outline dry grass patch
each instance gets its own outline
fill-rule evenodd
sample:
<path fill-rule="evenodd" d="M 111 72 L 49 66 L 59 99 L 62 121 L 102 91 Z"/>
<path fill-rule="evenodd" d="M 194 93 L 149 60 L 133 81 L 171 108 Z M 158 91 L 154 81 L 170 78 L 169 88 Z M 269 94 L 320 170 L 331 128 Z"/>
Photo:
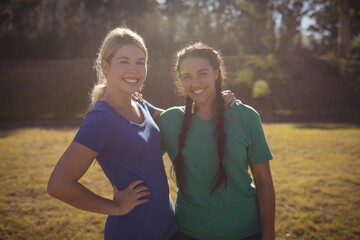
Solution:
<path fill-rule="evenodd" d="M 360 177 L 358 172 L 360 168 L 360 128 L 356 126 L 340 125 L 313 125 L 271 124 L 264 127 L 275 158 L 271 163 L 277 198 L 277 216 L 276 223 L 277 239 L 355 239 L 360 239 L 360 196 Z M 86 212 L 72 208 L 48 196 L 46 192 L 46 186 L 48 178 L 56 162 L 75 134 L 76 129 L 51 129 L 29 128 L 0 132 L 0 239 L 102 239 L 105 216 Z M 98 164 L 94 164 L 82 180 L 85 185 L 98 194 L 111 198 L 111 187 L 101 170 Z M 175 184 L 171 181 L 172 198 L 175 198 Z M 166 169 L 170 169 L 169 160 L 165 157 Z"/>

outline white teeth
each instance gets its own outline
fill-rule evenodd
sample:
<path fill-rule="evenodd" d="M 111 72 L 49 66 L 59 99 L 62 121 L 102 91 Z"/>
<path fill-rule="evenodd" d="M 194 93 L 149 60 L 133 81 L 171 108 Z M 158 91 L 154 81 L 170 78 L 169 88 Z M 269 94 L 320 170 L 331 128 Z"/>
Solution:
<path fill-rule="evenodd" d="M 202 94 L 200 93 L 204 92 L 205 89 L 202 89 L 198 90 L 194 90 L 192 91 L 196 94 Z"/>
<path fill-rule="evenodd" d="M 138 79 L 134 79 L 124 78 L 124 82 L 125 81 L 129 83 L 137 83 L 138 81 Z"/>

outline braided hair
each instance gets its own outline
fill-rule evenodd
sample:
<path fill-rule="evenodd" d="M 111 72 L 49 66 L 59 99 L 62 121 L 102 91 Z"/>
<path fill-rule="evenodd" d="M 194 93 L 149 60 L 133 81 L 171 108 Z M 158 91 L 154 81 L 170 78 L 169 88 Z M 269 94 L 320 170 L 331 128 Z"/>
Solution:
<path fill-rule="evenodd" d="M 224 105 L 224 100 L 222 96 L 223 85 L 226 78 L 226 73 L 222 57 L 220 53 L 212 48 L 201 42 L 197 42 L 187 46 L 178 52 L 176 56 L 176 60 L 174 66 L 174 75 L 176 80 L 176 84 L 180 93 L 183 93 L 183 91 L 179 76 L 180 65 L 182 61 L 188 58 L 195 57 L 206 59 L 213 68 L 215 70 L 219 70 L 219 77 L 215 80 L 216 98 L 216 126 L 214 134 L 217 144 L 217 150 L 219 162 L 219 166 L 216 174 L 214 177 L 214 183 L 211 194 L 216 190 L 226 185 L 227 181 L 224 163 L 225 145 L 226 141 L 225 128 Z M 175 159 L 173 166 L 180 192 L 185 196 L 185 183 L 184 158 L 182 152 L 186 144 L 186 138 L 191 126 L 191 121 L 194 110 L 193 101 L 190 97 L 186 96 L 186 101 L 185 112 L 183 117 L 181 131 L 178 138 L 178 153 Z"/>

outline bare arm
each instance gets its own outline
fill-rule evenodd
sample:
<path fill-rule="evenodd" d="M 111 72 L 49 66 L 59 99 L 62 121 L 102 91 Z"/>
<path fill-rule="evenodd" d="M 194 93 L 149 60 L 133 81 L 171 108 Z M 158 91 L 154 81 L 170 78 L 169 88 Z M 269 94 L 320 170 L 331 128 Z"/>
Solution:
<path fill-rule="evenodd" d="M 159 108 L 155 107 L 155 110 L 152 116 L 152 117 L 156 122 L 156 120 L 160 115 L 163 111 L 164 113 L 164 109 Z"/>
<path fill-rule="evenodd" d="M 153 114 L 152 115 L 153 120 L 156 121 L 158 117 L 159 117 L 162 112 L 164 112 L 164 109 L 159 108 L 154 106 L 155 110 Z M 141 94 L 142 93 L 136 92 L 132 95 L 132 99 L 139 102 L 143 102 L 144 100 L 143 95 Z"/>
<path fill-rule="evenodd" d="M 260 212 L 262 227 L 263 225 L 262 234 L 262 240 L 274 240 L 275 238 L 275 195 L 273 183 L 270 168 L 269 161 L 261 163 L 251 165 L 251 169 L 254 179 L 256 187 L 258 203 Z"/>
<path fill-rule="evenodd" d="M 241 103 L 241 101 L 237 99 L 236 98 L 234 94 L 229 90 L 224 90 L 226 91 L 222 91 L 223 99 L 224 97 L 224 102 L 225 106 L 232 107 L 236 102 L 237 101 Z M 163 111 L 165 110 L 157 107 L 155 107 L 155 110 L 153 114 L 152 113 L 152 118 L 156 121 L 157 119 Z M 138 101 L 138 102 L 142 102 L 144 99 L 143 100 L 143 95 L 140 93 L 136 92 L 132 95 L 132 99 Z"/>
<path fill-rule="evenodd" d="M 101 214 L 114 215 L 125 215 L 136 206 L 145 202 L 139 199 L 141 194 L 144 198 L 146 189 L 140 188 L 135 191 L 136 183 L 129 184 L 129 188 L 124 190 L 126 199 L 115 201 L 104 198 L 95 194 L 80 183 L 78 181 L 85 173 L 97 155 L 94 151 L 76 142 L 72 142 L 60 158 L 50 177 L 47 190 L 50 195 L 70 205 L 80 209 Z"/>

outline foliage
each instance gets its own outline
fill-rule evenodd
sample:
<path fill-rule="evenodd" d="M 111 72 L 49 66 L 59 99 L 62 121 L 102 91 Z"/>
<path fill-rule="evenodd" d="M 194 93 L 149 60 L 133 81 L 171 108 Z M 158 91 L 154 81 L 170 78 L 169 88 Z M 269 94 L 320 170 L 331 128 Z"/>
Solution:
<path fill-rule="evenodd" d="M 240 46 L 249 53 L 265 53 L 274 49 L 275 43 L 274 21 L 272 17 L 272 4 L 271 0 L 241 1 L 234 0 L 224 1 L 203 0 L 199 1 L 181 0 L 177 1 L 169 0 L 160 2 L 147 0 L 115 1 L 116 0 L 101 1 L 37 0 L 29 2 L 18 0 L 0 2 L 0 44 L 8 46 L 2 54 L 1 59 L 14 59 L 35 58 L 39 59 L 58 58 L 74 58 L 93 57 L 105 33 L 115 26 L 126 25 L 139 32 L 145 39 L 150 48 L 156 55 L 167 56 L 180 46 L 189 41 L 203 40 L 222 50 L 227 54 L 235 54 Z M 16 53 L 20 50 L 24 52 L 23 56 Z"/>
<path fill-rule="evenodd" d="M 345 85 L 350 85 L 360 93 L 359 63 L 360 59 L 360 1 L 352 0 L 228 0 L 224 1 L 214 0 L 131 0 L 127 1 L 105 0 L 34 0 L 30 1 L 18 0 L 0 1 L 0 43 L 2 47 L 0 57 L 5 63 L 0 68 L 2 88 L 0 99 L 0 119 L 8 119 L 60 117 L 65 118 L 81 115 L 86 109 L 87 99 L 86 95 L 92 83 L 93 77 L 91 69 L 80 66 L 79 72 L 70 77 L 65 72 L 80 65 L 68 66 L 64 69 L 47 68 L 47 61 L 75 59 L 87 59 L 91 65 L 102 39 L 109 30 L 117 26 L 126 25 L 141 34 L 145 39 L 153 65 L 159 64 L 160 68 L 149 69 L 149 80 L 144 91 L 150 94 L 152 100 L 162 106 L 175 105 L 169 73 L 171 59 L 175 51 L 190 41 L 201 40 L 222 51 L 223 55 L 238 61 L 233 65 L 229 64 L 230 87 L 245 101 L 254 104 L 260 103 L 252 97 L 255 80 L 260 79 L 266 82 L 272 93 L 267 98 L 269 104 L 276 110 L 289 103 L 293 103 L 287 109 L 305 105 L 298 104 L 302 99 L 292 100 L 301 94 L 306 95 L 331 78 L 336 77 L 338 81 L 332 80 L 334 88 L 347 89 Z M 350 31 L 350 38 L 345 41 L 350 50 L 350 54 L 343 57 L 339 50 L 340 32 L 344 27 Z M 349 2 L 349 26 L 340 23 L 340 3 Z M 314 67 L 309 66 L 317 60 L 326 58 L 330 63 L 326 74 L 322 63 L 317 62 Z M 39 64 L 31 65 L 22 73 L 23 65 L 28 65 L 21 60 L 42 60 Z M 7 64 L 8 60 L 19 60 L 12 63 L 11 71 L 18 69 L 16 74 L 8 74 Z M 320 92 L 318 100 L 322 106 L 331 106 L 322 102 L 326 95 Z M 302 89 L 286 92 L 289 88 L 302 83 Z M 310 27 L 304 30 L 301 23 L 310 18 Z M 161 96 L 160 91 L 171 101 L 167 101 L 151 96 Z M 303 84 L 307 80 L 302 76 L 312 77 L 310 86 Z M 351 96 L 353 107 L 359 99 Z M 68 96 L 74 93 L 75 89 L 79 90 L 77 96 Z M 348 102 L 339 99 L 342 105 L 347 106 Z M 305 30 L 312 34 L 304 38 Z M 47 95 L 49 89 L 55 93 L 51 96 Z M 293 66 L 299 62 L 302 69 Z M 34 100 L 37 106 L 28 106 Z M 332 89 L 327 84 L 323 89 Z M 77 84 L 84 84 L 81 90 Z M 314 74 L 308 74 L 309 68 Z M 46 102 L 40 96 L 46 96 Z M 73 81 L 80 78 L 86 80 Z M 291 98 L 290 92 L 296 97 Z"/>
<path fill-rule="evenodd" d="M 252 95 L 254 98 L 265 97 L 269 96 L 270 92 L 270 83 L 273 82 L 278 83 L 276 82 L 285 83 L 286 81 L 285 74 L 279 67 L 276 59 L 273 54 L 270 53 L 265 56 L 251 55 L 246 55 L 242 57 L 243 61 L 238 65 L 238 69 L 235 74 L 234 78 L 231 82 L 231 85 L 235 87 L 238 86 L 246 86 L 252 90 Z M 261 79 L 261 80 L 254 82 L 255 79 Z"/>
<path fill-rule="evenodd" d="M 337 67 L 337 64 L 338 60 L 335 52 L 333 51 L 328 51 L 326 54 L 326 59 L 329 64 L 333 67 Z"/>
<path fill-rule="evenodd" d="M 268 96 L 270 94 L 270 90 L 269 86 L 267 82 L 263 80 L 258 80 L 254 83 L 253 90 L 253 97 L 258 98 L 260 98 Z"/>
<path fill-rule="evenodd" d="M 312 34 L 310 38 L 315 52 L 325 53 L 336 48 L 339 30 L 339 0 L 254 0 L 250 1 L 242 0 L 229 0 L 225 1 L 211 0 L 169 0 L 163 1 L 141 0 L 117 1 L 113 0 L 101 1 L 80 0 L 76 1 L 64 0 L 36 0 L 30 1 L 14 0 L 0 1 L 0 44 L 8 46 L 2 51 L 1 59 L 13 59 L 36 58 L 40 59 L 57 58 L 74 58 L 93 57 L 105 33 L 115 26 L 126 25 L 134 29 L 144 36 L 150 48 L 156 55 L 167 56 L 180 46 L 189 41 L 203 40 L 224 51 L 226 55 L 237 54 L 239 48 L 247 54 L 264 55 L 271 53 L 286 54 L 299 51 L 305 46 L 302 41 L 301 22 L 306 15 L 314 20 L 308 29 Z M 352 40 L 359 36 L 360 30 L 360 1 L 345 0 L 349 1 L 350 31 Z M 23 54 L 19 55 L 19 49 Z"/>
<path fill-rule="evenodd" d="M 235 80 L 233 84 L 245 85 L 246 86 L 251 87 L 251 86 L 253 82 L 253 78 L 254 74 L 251 69 L 247 68 L 246 68 L 239 70 L 236 74 Z"/>
<path fill-rule="evenodd" d="M 313 39 L 320 39 L 320 41 L 315 41 L 314 44 L 315 51 L 317 51 L 321 53 L 325 53 L 329 51 L 337 51 L 339 38 L 339 29 L 342 27 L 339 22 L 340 12 L 340 5 L 343 2 L 348 2 L 349 6 L 349 10 L 348 12 L 350 20 L 349 30 L 351 35 L 350 44 L 351 40 L 358 39 L 360 32 L 360 1 L 346 0 L 338 1 L 340 0 L 313 0 L 309 2 L 309 16 L 314 19 L 314 22 L 310 25 L 308 30 L 310 30 L 313 34 Z"/>
<path fill-rule="evenodd" d="M 357 53 L 352 55 L 352 57 L 347 59 L 348 58 L 339 58 L 334 51 L 330 51 L 325 56 L 326 60 L 337 73 L 342 77 L 346 79 L 346 83 L 350 84 L 359 94 L 360 92 L 360 77 L 359 79 L 360 71 L 360 62 L 359 62 Z"/>
<path fill-rule="evenodd" d="M 301 47 L 301 35 L 300 28 L 302 17 L 308 12 L 304 8 L 304 3 L 300 0 L 280 0 L 275 2 L 275 7 L 277 11 L 281 17 L 280 34 L 280 38 L 279 43 L 281 47 L 278 49 L 280 54 L 283 53 L 287 54 L 298 51 Z"/>

